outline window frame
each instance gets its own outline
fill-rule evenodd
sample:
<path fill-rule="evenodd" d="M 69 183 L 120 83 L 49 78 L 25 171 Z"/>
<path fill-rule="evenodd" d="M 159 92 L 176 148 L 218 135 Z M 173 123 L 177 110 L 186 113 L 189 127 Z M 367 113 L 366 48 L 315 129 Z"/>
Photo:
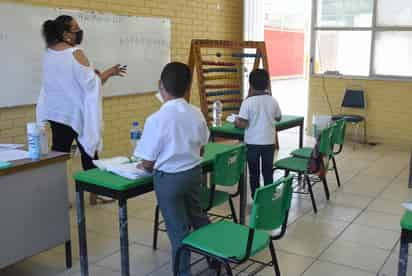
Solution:
<path fill-rule="evenodd" d="M 310 56 L 310 75 L 316 77 L 324 77 L 335 78 L 350 79 L 381 80 L 412 81 L 412 76 L 408 77 L 404 76 L 375 74 L 374 69 L 376 33 L 381 32 L 386 32 L 407 31 L 412 32 L 412 26 L 377 26 L 378 0 L 373 0 L 372 19 L 372 23 L 371 27 L 317 27 L 318 9 L 318 4 L 320 0 L 312 0 L 311 29 L 311 37 L 310 41 L 311 45 Z M 371 39 L 369 63 L 369 76 L 349 75 L 332 75 L 321 73 L 315 73 L 314 66 L 315 66 L 316 46 L 316 39 L 317 31 L 371 31 Z"/>

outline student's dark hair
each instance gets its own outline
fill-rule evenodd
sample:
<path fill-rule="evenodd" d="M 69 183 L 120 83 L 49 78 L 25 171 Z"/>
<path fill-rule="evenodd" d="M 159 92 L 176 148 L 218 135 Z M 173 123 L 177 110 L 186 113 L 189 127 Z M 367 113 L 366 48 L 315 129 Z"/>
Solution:
<path fill-rule="evenodd" d="M 254 69 L 250 74 L 249 79 L 249 83 L 252 88 L 259 91 L 262 91 L 267 89 L 269 85 L 269 75 L 266 70 L 262 69 Z"/>
<path fill-rule="evenodd" d="M 175 97 L 179 98 L 183 97 L 188 89 L 191 82 L 191 72 L 187 65 L 179 62 L 171 62 L 164 67 L 161 76 L 161 81 L 164 87 L 169 94 Z"/>
<path fill-rule="evenodd" d="M 71 23 L 73 19 L 71 16 L 65 15 L 60 15 L 62 16 L 58 16 L 55 20 L 48 20 L 43 23 L 42 30 L 42 34 L 47 46 L 52 46 L 57 43 L 63 41 L 63 35 L 65 31 L 70 31 L 71 25 Z"/>

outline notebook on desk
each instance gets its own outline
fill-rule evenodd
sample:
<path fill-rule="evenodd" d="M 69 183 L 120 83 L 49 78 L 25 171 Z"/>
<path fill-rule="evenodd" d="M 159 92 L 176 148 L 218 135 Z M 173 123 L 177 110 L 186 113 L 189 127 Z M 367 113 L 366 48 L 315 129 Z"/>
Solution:
<path fill-rule="evenodd" d="M 99 169 L 110 172 L 117 175 L 133 180 L 151 175 L 150 173 L 144 170 L 136 168 L 141 161 L 135 162 L 131 162 L 129 158 L 125 157 L 115 157 L 110 159 L 94 160 L 93 162 Z"/>

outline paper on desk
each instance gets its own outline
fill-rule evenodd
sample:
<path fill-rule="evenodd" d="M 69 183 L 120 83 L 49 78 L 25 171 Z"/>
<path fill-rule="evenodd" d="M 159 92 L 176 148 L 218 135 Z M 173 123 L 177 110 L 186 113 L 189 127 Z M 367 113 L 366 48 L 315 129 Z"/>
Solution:
<path fill-rule="evenodd" d="M 151 174 L 143 170 L 137 168 L 137 164 L 140 162 L 130 162 L 129 158 L 125 157 L 114 157 L 114 158 L 95 160 L 93 162 L 98 168 L 102 170 L 111 172 L 120 176 L 133 180 L 150 175 Z"/>
<path fill-rule="evenodd" d="M 405 202 L 407 203 L 403 203 L 402 206 L 407 210 L 411 212 L 412 212 L 412 202 Z"/>
<path fill-rule="evenodd" d="M 136 168 L 139 162 L 134 162 L 132 163 L 120 164 L 109 166 L 107 169 L 108 171 L 123 177 L 134 180 L 140 178 L 148 176 L 152 175 L 151 174 L 144 170 Z"/>
<path fill-rule="evenodd" d="M 93 160 L 94 165 L 98 168 L 102 170 L 107 170 L 108 167 L 113 165 L 124 164 L 122 163 L 127 163 L 130 161 L 129 158 L 121 156 L 118 157 L 108 158 L 107 159 Z"/>
<path fill-rule="evenodd" d="M 28 158 L 28 153 L 27 151 L 17 150 L 3 150 L 5 151 L 0 151 L 0 161 L 12 161 L 24 159 Z"/>
<path fill-rule="evenodd" d="M 231 123 L 234 123 L 235 122 L 237 117 L 240 117 L 236 114 L 233 114 L 233 113 L 227 117 L 226 120 L 227 121 Z"/>
<path fill-rule="evenodd" d="M 22 148 L 25 146 L 22 144 L 0 144 L 0 151 L 8 150 L 13 149 L 17 149 Z"/>

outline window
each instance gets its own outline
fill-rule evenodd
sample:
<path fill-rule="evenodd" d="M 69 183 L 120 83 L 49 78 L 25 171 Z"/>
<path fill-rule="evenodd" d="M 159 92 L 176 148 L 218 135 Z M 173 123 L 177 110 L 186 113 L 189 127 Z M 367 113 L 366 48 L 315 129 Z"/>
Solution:
<path fill-rule="evenodd" d="M 313 5 L 312 52 L 312 72 L 316 74 L 328 74 L 380 78 L 412 78 L 412 0 L 316 0 Z"/>

